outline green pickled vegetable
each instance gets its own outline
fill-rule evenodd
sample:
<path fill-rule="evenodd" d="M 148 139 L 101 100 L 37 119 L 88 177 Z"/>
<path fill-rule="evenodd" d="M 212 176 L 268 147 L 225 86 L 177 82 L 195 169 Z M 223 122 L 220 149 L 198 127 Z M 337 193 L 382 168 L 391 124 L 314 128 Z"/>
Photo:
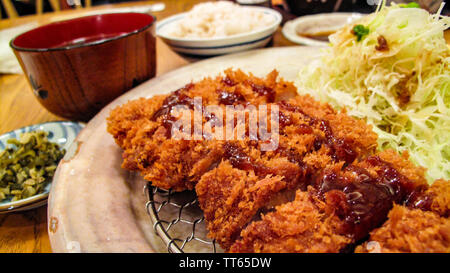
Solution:
<path fill-rule="evenodd" d="M 48 141 L 46 132 L 42 131 L 35 131 L 21 134 L 20 139 L 9 139 L 6 143 L 13 145 L 0 152 L 0 201 L 7 199 L 15 201 L 35 195 L 43 192 L 44 188 L 52 179 L 56 169 L 57 165 L 64 155 L 66 150 L 60 148 L 58 144 Z"/>

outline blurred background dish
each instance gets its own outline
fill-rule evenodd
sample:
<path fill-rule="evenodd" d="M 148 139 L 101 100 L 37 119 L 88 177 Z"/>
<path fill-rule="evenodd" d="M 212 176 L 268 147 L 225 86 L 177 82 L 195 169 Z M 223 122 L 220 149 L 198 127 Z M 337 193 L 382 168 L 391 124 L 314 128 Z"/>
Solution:
<path fill-rule="evenodd" d="M 333 13 L 327 13 L 302 16 L 290 21 L 286 22 L 282 29 L 282 32 L 285 37 L 292 42 L 305 45 L 314 46 L 324 46 L 329 43 L 328 36 L 332 34 L 345 25 L 362 18 L 363 14 L 357 13 L 346 13 L 337 12 Z"/>
<path fill-rule="evenodd" d="M 271 7 L 271 1 L 269 0 L 236 0 L 237 3 L 241 5 L 261 6 L 266 7 Z"/>
<path fill-rule="evenodd" d="M 55 122 L 49 122 L 25 127 L 6 133 L 0 136 L 0 152 L 11 145 L 7 144 L 8 139 L 18 139 L 22 133 L 37 131 L 43 131 L 48 133 L 48 140 L 59 145 L 61 149 L 68 151 L 71 145 L 80 131 L 85 127 L 83 123 L 64 121 L 57 121 Z M 0 213 L 4 213 L 28 210 L 39 207 L 46 204 L 49 193 L 51 187 L 51 183 L 48 183 L 45 187 L 43 192 L 20 200 L 14 201 L 7 199 L 0 201 Z"/>
<path fill-rule="evenodd" d="M 39 27 L 24 33 L 13 39 L 10 44 L 39 102 L 49 111 L 59 116 L 74 120 L 87 121 L 112 100 L 142 82 L 156 75 L 156 43 L 154 35 L 154 23 L 155 19 L 152 15 L 141 13 L 111 13 L 84 17 L 53 23 Z"/>
<path fill-rule="evenodd" d="M 281 0 L 289 13 L 295 16 L 300 16 L 323 13 L 340 12 L 351 12 L 370 13 L 374 12 L 380 0 Z M 385 4 L 389 5 L 393 2 L 399 4 L 414 2 L 418 3 L 422 8 L 427 10 L 432 13 L 436 12 L 443 1 L 439 0 L 385 0 Z M 448 5 L 441 14 L 447 14 L 449 8 Z"/>
<path fill-rule="evenodd" d="M 157 35 L 174 50 L 178 52 L 195 55 L 208 56 L 226 54 L 251 49 L 263 47 L 271 40 L 273 34 L 281 23 L 282 17 L 280 13 L 272 9 L 261 7 L 245 7 L 254 12 L 261 12 L 267 17 L 272 18 L 271 22 L 263 27 L 250 31 L 227 36 L 224 35 L 215 37 L 193 38 L 195 37 L 176 37 L 174 34 L 174 29 L 185 17 L 190 15 L 187 13 L 183 13 L 172 16 L 163 20 L 157 24 L 156 31 Z M 245 24 L 245 18 L 234 18 L 235 24 Z"/>
<path fill-rule="evenodd" d="M 309 14 L 336 12 L 342 10 L 349 10 L 354 2 L 357 2 L 354 0 L 284 0 L 290 12 L 291 13 L 297 16 L 301 16 Z"/>

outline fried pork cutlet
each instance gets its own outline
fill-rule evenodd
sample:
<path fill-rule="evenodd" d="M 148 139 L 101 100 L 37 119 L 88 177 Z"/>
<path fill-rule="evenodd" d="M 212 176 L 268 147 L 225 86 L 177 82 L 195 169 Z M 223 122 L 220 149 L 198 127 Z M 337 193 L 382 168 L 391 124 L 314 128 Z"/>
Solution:
<path fill-rule="evenodd" d="M 344 235 L 345 223 L 330 211 L 334 210 L 330 205 L 317 198 L 309 192 L 304 192 L 299 190 L 296 194 L 295 200 L 281 205 L 276 208 L 276 212 L 269 213 L 262 216 L 260 221 L 253 222 L 241 232 L 241 239 L 231 246 L 231 252 L 271 252 L 275 253 L 294 252 L 310 253 L 325 252 L 337 252 L 345 247 L 352 242 L 351 238 Z"/>
<path fill-rule="evenodd" d="M 393 203 L 404 204 L 417 189 L 421 189 L 427 185 L 421 169 L 416 168 L 404 158 L 390 151 L 370 156 L 363 160 L 345 166 L 341 163 L 327 166 L 319 175 L 312 176 L 308 192 L 309 198 L 316 207 L 315 213 L 321 212 L 320 221 L 313 222 L 316 227 L 320 226 L 324 230 L 333 232 L 324 233 L 324 243 L 329 241 L 330 245 L 320 244 L 324 250 L 335 252 L 348 250 L 348 246 L 355 243 L 368 235 L 370 231 L 383 223 L 392 207 Z M 270 252 L 274 251 L 289 252 L 294 251 L 293 245 L 280 243 L 286 240 L 295 242 L 297 250 L 303 252 L 314 252 L 318 250 L 308 242 L 316 241 L 320 233 L 304 232 L 302 228 L 312 223 L 305 223 L 310 219 L 301 217 L 292 222 L 290 210 L 297 209 L 301 211 L 304 206 L 296 200 L 277 207 L 275 212 L 264 215 L 260 221 L 253 222 L 242 231 L 239 238 L 231 247 L 231 252 Z M 334 236 L 347 238 L 346 244 L 335 244 L 333 240 Z M 301 232 L 293 234 L 282 233 L 287 228 Z M 320 209 L 321 203 L 326 204 L 325 209 Z"/>
<path fill-rule="evenodd" d="M 114 137 L 117 144 L 124 149 L 122 167 L 129 170 L 138 171 L 148 180 L 158 187 L 180 191 L 193 188 L 202 175 L 220 161 L 223 151 L 216 141 L 195 140 L 177 140 L 172 138 L 171 128 L 175 120 L 172 111 L 176 106 L 185 106 L 192 112 L 191 116 L 194 120 L 195 99 L 200 99 L 202 114 L 203 125 L 214 117 L 204 113 L 206 105 L 245 105 L 250 104 L 257 105 L 270 103 L 294 96 L 296 92 L 295 87 L 290 83 L 277 79 L 277 71 L 272 71 L 264 80 L 238 71 L 227 70 L 224 77 L 208 78 L 196 83 L 191 83 L 168 95 L 160 96 L 155 96 L 149 99 L 139 99 L 128 103 L 113 110 L 108 118 L 107 129 Z"/>
<path fill-rule="evenodd" d="M 113 110 L 108 119 L 108 130 L 114 137 L 117 144 L 124 149 L 122 167 L 129 170 L 138 171 L 148 180 L 158 187 L 180 191 L 193 188 L 203 174 L 216 167 L 227 154 L 224 145 L 233 141 L 201 140 L 177 140 L 172 137 L 171 128 L 175 121 L 172 111 L 175 106 L 184 105 L 193 113 L 188 118 L 194 119 L 195 98 L 201 98 L 202 110 L 209 105 L 218 105 L 222 107 L 229 105 L 278 105 L 281 112 L 279 118 L 281 130 L 278 152 L 267 153 L 267 157 L 287 157 L 291 161 L 298 161 L 305 155 L 305 159 L 316 165 L 324 165 L 330 158 L 328 154 L 333 156 L 332 161 L 343 157 L 347 161 L 352 161 L 360 154 L 370 153 L 375 149 L 377 136 L 371 131 L 369 126 L 342 113 L 337 113 L 328 105 L 318 103 L 309 96 L 295 97 L 296 89 L 292 83 L 277 79 L 277 72 L 273 71 L 264 80 L 238 71 L 227 70 L 224 77 L 208 78 L 196 83 L 192 83 L 168 95 L 132 101 Z M 244 141 L 234 141 L 236 145 L 246 149 L 255 143 L 247 135 Z M 256 159 L 260 160 L 259 142 L 252 150 L 256 155 Z M 202 121 L 204 125 L 213 117 L 203 114 Z M 248 124 L 243 124 L 248 132 Z M 316 156 L 308 156 L 312 151 Z"/>
<path fill-rule="evenodd" d="M 265 80 L 228 70 L 225 77 L 219 77 L 214 80 L 208 79 L 184 87 L 169 95 L 148 100 L 142 99 L 130 102 L 113 110 L 108 121 L 108 131 L 114 136 L 117 143 L 125 150 L 123 156 L 123 168 L 140 171 L 144 177 L 156 186 L 179 191 L 192 188 L 200 180 L 197 190 L 200 206 L 205 212 L 211 237 L 216 238 L 224 248 L 228 248 L 242 229 L 246 225 L 262 211 L 269 209 L 282 200 L 292 200 L 296 189 L 301 188 L 305 189 L 310 175 L 319 171 L 332 162 L 343 162 L 350 163 L 357 158 L 374 152 L 377 137 L 365 123 L 333 110 L 329 105 L 320 103 L 307 96 L 292 96 L 296 88 L 290 83 L 276 79 L 276 71 L 269 74 Z M 209 104 L 264 104 L 279 106 L 279 142 L 276 150 L 263 152 L 261 148 L 261 141 L 250 140 L 248 135 L 241 141 L 199 140 L 177 140 L 172 138 L 170 130 L 174 120 L 170 116 L 172 107 L 179 104 L 193 108 L 193 99 L 201 96 L 203 108 Z M 247 186 L 254 188 L 255 195 L 250 195 L 247 200 L 240 200 L 242 193 L 229 197 L 237 180 L 228 178 L 235 174 L 243 178 L 243 190 L 247 191 Z M 219 204 L 228 198 L 236 198 L 235 203 Z M 219 217 L 216 208 L 223 206 L 223 217 Z M 263 184 L 268 187 L 267 191 L 262 188 Z M 244 124 L 247 132 L 249 124 Z M 213 190 L 216 186 L 220 191 Z"/>
<path fill-rule="evenodd" d="M 117 144 L 124 149 L 122 167 L 129 170 L 138 171 L 155 186 L 178 191 L 195 188 L 201 208 L 204 212 L 210 237 L 216 240 L 227 252 L 335 252 L 351 250 L 357 242 L 368 236 L 370 232 L 383 224 L 394 204 L 443 216 L 449 213 L 448 182 L 442 182 L 443 186 L 428 187 L 424 177 L 425 170 L 410 163 L 407 159 L 407 154 L 399 155 L 391 150 L 375 154 L 377 135 L 362 121 L 350 117 L 344 112 L 337 112 L 328 105 L 317 102 L 309 96 L 295 96 L 296 90 L 292 84 L 277 78 L 276 70 L 263 79 L 239 71 L 226 70 L 224 76 L 189 84 L 168 95 L 132 101 L 113 110 L 108 120 L 108 130 L 114 137 Z M 266 105 L 268 109 L 278 109 L 277 144 L 274 149 L 262 149 L 268 139 L 253 139 L 250 133 L 250 116 L 260 116 L 262 109 L 250 112 L 242 108 L 250 106 Z M 210 133 L 224 131 L 227 118 L 221 118 L 208 109 L 213 104 L 225 111 L 227 105 L 236 106 L 235 113 L 231 120 L 234 126 L 233 137 L 239 135 L 239 129 L 243 129 L 243 139 L 212 139 Z M 201 131 L 200 138 L 196 138 L 196 113 L 201 110 L 201 125 L 204 130 L 208 125 L 212 131 Z M 183 139 L 178 138 L 173 129 L 179 121 L 183 121 Z M 176 107 L 182 105 L 189 114 L 175 117 Z M 245 115 L 244 122 L 236 120 L 239 115 Z M 438 193 L 447 190 L 445 197 Z"/>
<path fill-rule="evenodd" d="M 404 206 L 396 205 L 389 213 L 389 218 L 381 227 L 371 231 L 369 240 L 356 248 L 356 252 L 372 252 L 391 253 L 395 252 L 406 253 L 423 253 L 427 252 L 450 253 L 450 222 L 449 215 L 450 193 L 450 182 L 442 180 L 437 180 L 428 189 L 416 191 Z"/>
<path fill-rule="evenodd" d="M 288 252 L 307 253 L 334 253 L 339 252 L 344 249 L 350 244 L 354 242 L 350 236 L 346 236 L 345 231 L 345 221 L 341 220 L 335 213 L 335 208 L 329 204 L 316 197 L 311 188 L 306 192 L 298 190 L 294 201 L 285 203 L 276 207 L 276 210 L 268 213 L 262 214 L 260 220 L 254 221 L 242 230 L 238 238 L 227 251 L 234 253 L 284 253 Z"/>
<path fill-rule="evenodd" d="M 370 239 L 362 245 L 357 247 L 355 252 L 362 253 L 428 253 L 432 252 L 437 253 L 450 253 L 450 219 L 442 217 L 432 212 L 425 211 L 418 209 L 411 209 L 405 206 L 395 205 L 389 214 L 389 220 L 384 223 L 383 226 L 371 232 Z"/>
<path fill-rule="evenodd" d="M 376 137 L 369 127 L 361 122 L 351 118 L 342 113 L 335 112 L 326 105 L 319 104 L 308 97 L 297 97 L 280 104 L 280 128 L 279 145 L 277 149 L 273 151 L 264 152 L 248 143 L 229 142 L 222 146 L 224 153 L 217 168 L 203 175 L 196 186 L 196 190 L 200 206 L 204 211 L 210 237 L 214 238 L 224 249 L 228 249 L 238 236 L 241 229 L 254 219 L 259 217 L 260 213 L 270 210 L 278 203 L 293 200 L 296 189 L 306 189 L 312 175 L 319 172 L 329 164 L 340 162 L 344 164 L 351 163 L 361 155 L 372 154 L 376 143 Z"/>
<path fill-rule="evenodd" d="M 310 203 L 315 205 L 314 215 L 322 214 L 319 222 L 305 217 L 295 217 L 293 211 L 303 211 L 304 202 L 293 201 L 277 207 L 276 211 L 263 215 L 260 220 L 252 223 L 242 230 L 238 239 L 230 248 L 230 252 L 333 252 L 348 251 L 351 246 L 368 235 L 373 230 L 369 241 L 358 247 L 356 252 L 450 252 L 450 233 L 448 215 L 448 209 L 450 194 L 450 185 L 448 181 L 438 180 L 429 188 L 426 183 L 423 169 L 415 167 L 403 156 L 399 156 L 392 151 L 385 151 L 359 162 L 354 163 L 343 168 L 337 165 L 325 169 L 322 174 L 315 178 L 308 191 Z M 313 233 L 305 231 L 304 227 L 312 223 L 314 227 L 309 227 L 308 231 L 320 228 L 329 232 L 318 231 Z M 336 238 L 346 238 L 345 244 L 336 244 Z M 318 242 L 319 233 L 323 235 L 322 242 Z M 286 230 L 295 230 L 295 233 L 283 232 Z M 390 219 L 385 222 L 387 214 Z M 320 209 L 321 205 L 327 209 Z M 312 246 L 309 242 L 315 242 Z M 375 229 L 382 224 L 381 228 Z"/>

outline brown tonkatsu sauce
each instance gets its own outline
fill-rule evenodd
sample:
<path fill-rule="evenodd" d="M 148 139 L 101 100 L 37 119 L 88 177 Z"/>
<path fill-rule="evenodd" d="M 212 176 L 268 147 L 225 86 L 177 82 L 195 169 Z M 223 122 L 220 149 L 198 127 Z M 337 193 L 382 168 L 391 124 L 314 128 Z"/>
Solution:
<path fill-rule="evenodd" d="M 358 158 L 358 153 L 352 148 L 353 144 L 335 135 L 328 121 L 308 115 L 299 107 L 283 101 L 276 103 L 280 107 L 279 118 L 280 135 L 284 134 L 286 127 L 295 125 L 297 134 L 314 134 L 315 130 L 319 130 L 324 133 L 317 134 L 312 149 L 317 150 L 324 146 L 328 148 L 330 157 L 336 162 L 344 161 L 344 171 L 352 173 L 352 178 L 342 176 L 329 170 L 317 175 L 314 169 L 303 162 L 303 157 L 291 149 L 284 147 L 279 147 L 274 152 L 286 157 L 289 161 L 299 166 L 303 173 L 297 177 L 296 186 L 304 189 L 308 186 L 313 186 L 318 197 L 329 203 L 333 204 L 336 209 L 336 213 L 345 223 L 345 233 L 357 240 L 367 236 L 370 231 L 382 224 L 385 220 L 394 203 L 403 204 L 425 210 L 429 210 L 431 198 L 423 193 L 427 187 L 415 188 L 413 183 L 400 173 L 388 163 L 383 161 L 377 156 L 370 156 L 364 160 L 371 166 L 377 167 L 377 176 L 372 175 L 366 170 L 351 164 Z M 256 161 L 246 154 L 242 148 L 233 142 L 225 142 L 223 155 L 220 160 L 228 160 L 233 167 L 241 170 L 252 171 L 258 176 L 262 178 L 275 173 L 274 170 Z M 194 99 L 187 95 L 187 91 L 192 87 L 192 83 L 174 92 L 165 99 L 160 109 L 155 112 L 151 120 L 155 121 L 162 116 L 162 124 L 166 129 L 170 138 L 171 127 L 176 120 L 171 114 L 172 109 L 177 105 L 183 105 L 192 110 L 194 109 Z M 219 103 L 226 105 L 245 104 L 247 103 L 243 95 L 237 92 L 230 92 L 223 90 L 216 90 Z M 254 92 L 261 96 L 266 96 L 268 103 L 275 101 L 275 93 L 270 87 L 249 83 Z M 300 114 L 305 123 L 296 124 L 293 119 L 294 112 Z M 235 86 L 234 82 L 227 77 L 221 81 L 227 86 Z M 206 113 L 206 120 L 216 119 L 215 115 Z M 205 106 L 201 106 L 203 112 Z M 284 179 L 292 179 L 291 176 Z"/>
<path fill-rule="evenodd" d="M 388 212 L 392 209 L 394 203 L 406 205 L 411 204 L 411 196 L 415 200 L 414 203 L 422 204 L 419 200 L 421 194 L 426 186 L 415 187 L 415 184 L 388 163 L 384 161 L 377 156 L 370 156 L 365 161 L 377 169 L 377 176 L 375 177 L 366 170 L 362 168 L 352 165 L 345 167 L 344 170 L 353 174 L 352 178 L 340 176 L 332 171 L 326 171 L 315 179 L 314 184 L 318 196 L 336 206 L 336 212 L 340 218 L 346 222 L 346 233 L 351 235 L 357 240 L 363 238 L 373 229 L 379 226 L 386 220 Z M 428 210 L 426 206 L 428 200 L 424 199 L 422 209 Z"/>

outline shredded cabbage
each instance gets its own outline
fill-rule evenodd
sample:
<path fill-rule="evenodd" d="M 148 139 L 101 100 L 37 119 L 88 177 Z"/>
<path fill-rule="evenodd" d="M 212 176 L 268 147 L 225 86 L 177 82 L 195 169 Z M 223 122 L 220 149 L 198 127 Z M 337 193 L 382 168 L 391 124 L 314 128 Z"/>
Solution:
<path fill-rule="evenodd" d="M 329 37 L 331 46 L 324 49 L 323 56 L 300 71 L 296 84 L 300 93 L 308 93 L 323 101 L 327 101 L 336 108 L 346 108 L 348 114 L 365 120 L 372 125 L 378 137 L 379 149 L 393 148 L 399 152 L 407 150 L 412 161 L 416 164 L 427 168 L 427 179 L 431 182 L 439 178 L 450 179 L 450 48 L 445 41 L 444 32 L 450 25 L 450 18 L 439 14 L 442 8 L 434 15 L 422 9 L 404 7 L 394 4 L 386 7 L 383 1 L 375 12 L 344 28 Z M 370 30 L 359 41 L 354 29 L 359 24 Z M 386 45 L 383 49 L 383 39 Z"/>

